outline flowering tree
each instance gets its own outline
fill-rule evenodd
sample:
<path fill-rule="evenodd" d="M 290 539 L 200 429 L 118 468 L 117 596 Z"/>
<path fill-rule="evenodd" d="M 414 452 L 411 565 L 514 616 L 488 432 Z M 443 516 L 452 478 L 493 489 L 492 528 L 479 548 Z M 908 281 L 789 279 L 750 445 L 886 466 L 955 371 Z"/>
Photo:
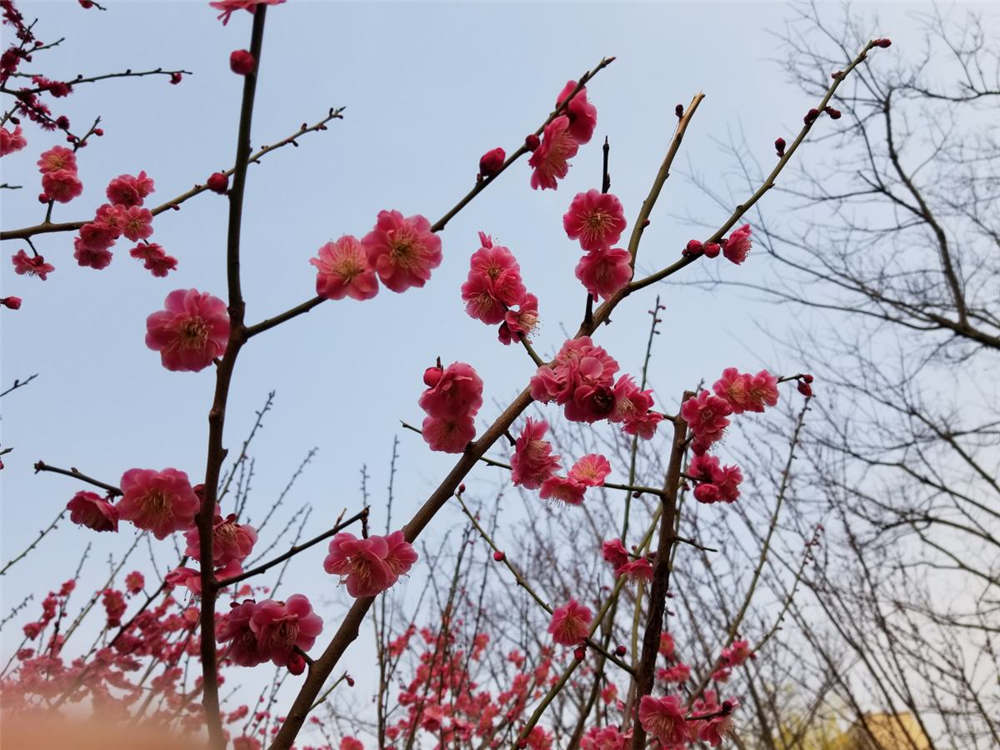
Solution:
<path fill-rule="evenodd" d="M 469 190 L 436 221 L 392 209 L 378 211 L 372 229 L 326 242 L 309 261 L 316 268 L 315 295 L 264 318 L 246 302 L 241 267 L 248 166 L 343 117 L 340 109 L 268 146 L 252 149 L 251 138 L 266 19 L 281 0 L 218 0 L 221 23 L 251 23 L 248 48 L 231 53 L 230 67 L 243 81 L 234 165 L 155 206 L 146 203 L 158 186 L 144 171 L 113 178 L 93 216 L 56 222 L 53 214 L 85 191 L 77 154 L 102 133 L 99 122 L 79 133 L 47 103 L 108 74 L 55 82 L 22 69 L 46 48 L 10 1 L 2 7 L 17 40 L 4 52 L 2 91 L 12 97 L 1 124 L 4 155 L 31 147 L 31 125 L 65 132 L 66 143 L 38 153 L 43 220 L 0 231 L 0 240 L 26 244 L 11 255 L 15 273 L 44 280 L 67 263 L 39 253 L 35 243 L 51 235 L 71 236 L 76 265 L 102 271 L 112 262 L 114 244 L 124 237 L 147 271 L 168 279 L 184 261 L 151 239 L 158 216 L 211 192 L 226 196 L 225 293 L 176 288 L 147 318 L 145 344 L 171 372 L 214 372 L 203 475 L 167 468 L 125 467 L 116 482 L 38 460 L 35 471 L 64 474 L 88 485 L 67 501 L 71 521 L 89 530 L 176 541 L 181 559 L 129 617 L 129 599 L 145 591 L 142 574 L 130 573 L 118 588 L 122 562 L 91 602 L 101 601 L 107 618 L 92 647 L 67 664 L 63 655 L 79 621 L 64 626 L 73 580 L 44 598 L 41 617 L 23 628 L 28 644 L 16 652 L 3 685 L 6 710 L 22 713 L 79 704 L 205 735 L 212 747 L 261 745 L 251 728 L 228 729 L 252 713 L 246 705 L 227 712 L 219 693 L 222 672 L 273 663 L 282 677 L 301 677 L 288 709 L 267 707 L 277 724 L 264 734 L 274 748 L 292 747 L 373 605 L 410 572 L 419 557 L 414 544 L 450 501 L 465 510 L 472 530 L 527 593 L 547 624 L 545 642 L 532 648 L 533 674 L 525 670 L 525 656 L 508 652 L 513 692 L 492 697 L 473 692 L 472 662 L 497 663 L 480 629 L 466 630 L 471 645 L 456 653 L 453 628 L 467 627 L 457 582 L 469 574 L 458 562 L 439 622 L 425 631 L 413 681 L 399 700 L 409 715 L 395 725 L 389 721 L 387 665 L 405 652 L 415 631 L 408 627 L 394 638 L 382 628 L 377 741 L 411 747 L 422 730 L 444 744 L 551 746 L 553 731 L 573 745 L 615 748 L 719 743 L 734 721 L 738 700 L 722 695 L 730 670 L 747 662 L 754 648 L 739 632 L 767 555 L 765 543 L 743 603 L 715 637 L 702 673 L 693 675 L 663 624 L 680 545 L 703 546 L 678 534 L 691 502 L 721 513 L 741 497 L 742 470 L 719 459 L 718 444 L 731 423 L 776 406 L 783 387 L 810 399 L 812 376 L 726 368 L 710 388 L 678 388 L 673 414 L 658 408 L 652 392 L 596 341 L 622 303 L 698 262 L 747 263 L 754 237 L 742 218 L 770 189 L 815 126 L 841 114 L 829 104 L 840 86 L 886 39 L 869 40 L 833 76 L 795 134 L 775 140 L 775 164 L 767 176 L 704 237 L 687 241 L 670 262 L 643 276 L 636 266 L 643 234 L 704 95 L 675 108 L 676 126 L 646 197 L 632 221 L 611 189 L 607 140 L 601 185 L 572 197 L 561 220 L 567 236 L 583 250 L 575 272 L 585 304 L 580 325 L 546 359 L 536 349 L 542 301 L 529 292 L 514 252 L 482 231 L 459 296 L 469 316 L 495 328 L 499 343 L 524 351 L 534 375 L 482 428 L 485 382 L 471 363 L 437 361 L 423 372 L 424 391 L 413 398 L 426 415 L 418 431 L 431 451 L 456 455 L 455 464 L 405 523 L 372 534 L 370 506 L 328 520 L 327 530 L 257 564 L 251 559 L 264 525 L 247 523 L 240 491 L 229 492 L 247 445 L 227 470 L 226 425 L 233 381 L 248 345 L 330 300 L 366 302 L 383 290 L 399 294 L 427 285 L 446 256 L 441 235 L 451 220 L 499 179 L 510 179 L 520 161 L 527 160 L 526 184 L 537 190 L 557 189 L 575 157 L 593 141 L 598 116 L 587 85 L 615 59 L 605 58 L 554 95 L 554 108 L 515 148 L 487 150 Z M 515 549 L 502 549 L 465 503 L 465 479 L 481 463 L 509 470 L 511 483 L 580 514 L 598 489 L 624 493 L 624 512 L 583 552 L 610 564 L 616 582 L 610 591 L 589 598 L 573 590 L 547 601 L 523 575 Z M 324 622 L 304 593 L 265 599 L 248 581 L 323 542 L 329 550 L 321 568 L 343 584 L 353 603 L 337 622 Z M 550 418 L 586 425 L 608 424 L 631 442 L 632 460 L 624 482 L 608 482 L 613 465 L 601 451 L 555 455 L 546 418 L 522 417 L 531 404 L 553 404 Z M 662 478 L 642 476 L 635 460 L 640 444 L 665 428 L 671 442 Z M 545 729 L 544 716 L 566 687 L 587 696 L 569 732 Z M 623 591 L 631 602 L 632 649 L 613 644 Z M 179 84 L 186 71 L 159 69 L 120 76 L 164 75 Z M 510 461 L 492 455 L 507 438 Z M 639 494 L 654 499 L 650 508 L 629 503 Z M 3 305 L 16 311 L 23 300 L 9 295 Z M 340 748 L 360 746 L 355 737 L 342 737 Z M 686 689 L 661 689 L 656 678 Z M 606 706 L 590 717 L 598 695 Z M 184 674 L 188 656 L 197 676 Z"/>

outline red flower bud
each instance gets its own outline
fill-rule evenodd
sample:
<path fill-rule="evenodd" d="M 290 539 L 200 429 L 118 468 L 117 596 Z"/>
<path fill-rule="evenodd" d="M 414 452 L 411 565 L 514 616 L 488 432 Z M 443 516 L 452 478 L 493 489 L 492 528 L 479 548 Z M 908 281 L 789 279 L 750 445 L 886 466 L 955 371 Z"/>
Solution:
<path fill-rule="evenodd" d="M 355 684 L 354 678 L 349 675 L 345 675 L 345 680 L 348 685 L 348 686 L 353 687 Z"/>
<path fill-rule="evenodd" d="M 540 144 L 540 140 L 538 136 L 534 134 L 529 134 L 525 139 L 525 145 L 529 151 L 533 151 L 538 148 Z"/>
<path fill-rule="evenodd" d="M 255 59 L 249 51 L 245 50 L 236 50 L 231 53 L 230 60 L 230 67 L 233 72 L 240 75 L 247 75 L 253 71 L 256 63 Z"/>
<path fill-rule="evenodd" d="M 585 658 L 586 654 L 586 646 L 581 645 L 574 650 L 574 656 L 576 660 L 581 661 Z"/>
<path fill-rule="evenodd" d="M 499 147 L 485 153 L 481 158 L 479 162 L 479 172 L 482 177 L 487 178 L 494 176 L 499 172 L 503 165 L 506 156 L 503 148 Z"/>
<path fill-rule="evenodd" d="M 13 310 L 17 310 L 21 307 L 22 299 L 15 296 L 8 296 L 10 297 L 0 298 L 0 306 L 3 306 Z"/>
<path fill-rule="evenodd" d="M 780 137 L 775 140 L 774 144 L 778 157 L 783 157 L 784 155 L 786 143 L 784 139 Z"/>
<path fill-rule="evenodd" d="M 93 134 L 98 137 L 105 135 L 103 129 L 99 128 L 96 128 L 93 130 Z"/>
<path fill-rule="evenodd" d="M 170 74 L 170 84 L 175 85 L 180 83 L 182 79 L 182 74 L 179 72 L 174 72 Z"/>
<path fill-rule="evenodd" d="M 440 367 L 434 366 L 436 367 L 430 367 L 426 369 L 423 375 L 423 382 L 427 387 L 432 388 L 438 383 L 441 378 L 444 370 Z"/>
<path fill-rule="evenodd" d="M 720 252 L 721 248 L 720 244 L 716 243 L 706 243 L 703 247 L 703 252 L 706 257 L 710 258 L 714 258 L 718 256 Z"/>
<path fill-rule="evenodd" d="M 842 114 L 838 109 L 828 106 L 823 109 L 831 118 L 835 120 L 841 118 Z"/>
<path fill-rule="evenodd" d="M 682 118 L 684 113 L 684 109 L 682 104 L 677 104 L 675 107 L 675 114 L 678 119 Z"/>
<path fill-rule="evenodd" d="M 812 383 L 814 380 L 814 376 L 810 374 L 803 374 L 802 377 L 803 380 L 808 383 Z"/>
<path fill-rule="evenodd" d="M 493 553 L 493 559 L 498 562 L 504 561 L 505 557 L 504 552 L 498 550 Z"/>
<path fill-rule="evenodd" d="M 300 654 L 293 652 L 288 656 L 287 666 L 290 673 L 294 675 L 301 675 L 305 669 L 306 663 L 304 659 Z"/>
<path fill-rule="evenodd" d="M 221 194 L 225 194 L 228 188 L 228 176 L 220 172 L 215 172 L 209 176 L 206 182 L 206 187 L 215 192 Z"/>
<path fill-rule="evenodd" d="M 702 251 L 703 247 L 701 242 L 695 239 L 691 239 L 687 244 L 683 252 L 684 255 L 694 255 Z"/>
<path fill-rule="evenodd" d="M 818 109 L 814 108 L 811 108 L 804 117 L 804 122 L 808 125 L 815 121 L 818 117 L 820 113 Z"/>
<path fill-rule="evenodd" d="M 56 126 L 61 129 L 66 130 L 70 127 L 70 123 L 69 119 L 65 116 L 59 116 L 55 121 Z"/>
<path fill-rule="evenodd" d="M 616 647 L 615 651 L 616 655 L 620 656 L 624 656 L 626 654 L 627 650 L 625 646 L 624 645 L 620 645 Z"/>
<path fill-rule="evenodd" d="M 809 384 L 803 381 L 799 381 L 797 385 L 797 389 L 803 396 L 810 397 L 814 394 Z"/>
<path fill-rule="evenodd" d="M 874 45 L 882 48 L 886 48 L 890 47 L 892 43 L 889 38 L 880 38 L 873 41 Z"/>

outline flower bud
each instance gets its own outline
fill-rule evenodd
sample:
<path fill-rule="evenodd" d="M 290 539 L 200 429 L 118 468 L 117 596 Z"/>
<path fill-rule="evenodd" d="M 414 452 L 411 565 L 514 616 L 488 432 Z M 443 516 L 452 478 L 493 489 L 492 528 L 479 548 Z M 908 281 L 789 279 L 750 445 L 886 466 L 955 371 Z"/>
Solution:
<path fill-rule="evenodd" d="M 288 657 L 287 666 L 290 673 L 294 675 L 301 675 L 305 669 L 306 663 L 303 657 L 296 652 L 292 652 Z"/>
<path fill-rule="evenodd" d="M 239 75 L 247 75 L 253 71 L 256 64 L 256 61 L 250 52 L 246 50 L 236 50 L 231 53 L 230 60 L 230 66 L 232 71 Z"/>
<path fill-rule="evenodd" d="M 427 387 L 432 388 L 438 383 L 442 376 L 443 372 L 442 368 L 434 366 L 436 367 L 430 367 L 426 369 L 423 375 L 423 382 Z"/>
<path fill-rule="evenodd" d="M 620 656 L 624 656 L 626 654 L 627 650 L 625 646 L 624 645 L 620 645 L 616 647 L 615 651 L 616 655 Z"/>
<path fill-rule="evenodd" d="M 814 108 L 811 108 L 804 117 L 804 123 L 808 125 L 814 122 L 818 117 L 820 113 L 818 109 Z"/>
<path fill-rule="evenodd" d="M 675 107 L 675 114 L 678 119 L 682 118 L 684 113 L 684 109 L 682 104 L 677 104 Z"/>
<path fill-rule="evenodd" d="M 182 79 L 182 74 L 179 72 L 174 72 L 170 74 L 170 84 L 175 85 L 179 84 Z"/>
<path fill-rule="evenodd" d="M 886 48 L 890 47 L 892 43 L 889 38 L 880 38 L 873 41 L 874 45 L 882 48 Z"/>
<path fill-rule="evenodd" d="M 811 386 L 806 382 L 800 380 L 797 384 L 797 390 L 803 395 L 807 397 L 812 397 L 813 393 Z"/>
<path fill-rule="evenodd" d="M 702 249 L 705 256 L 709 258 L 714 258 L 718 256 L 721 250 L 721 246 L 717 243 L 706 243 Z"/>
<path fill-rule="evenodd" d="M 538 148 L 540 144 L 540 140 L 538 136 L 534 134 L 529 134 L 525 139 L 525 145 L 529 151 L 533 151 Z"/>
<path fill-rule="evenodd" d="M 582 645 L 574 649 L 574 656 L 577 661 L 581 661 L 585 658 L 586 654 L 586 647 Z"/>
<path fill-rule="evenodd" d="M 221 194 L 225 194 L 228 188 L 228 176 L 220 172 L 215 172 L 209 176 L 206 182 L 206 187 L 215 192 Z"/>
<path fill-rule="evenodd" d="M 823 109 L 830 117 L 830 118 L 835 120 L 841 118 L 842 114 L 838 109 L 828 106 Z"/>
<path fill-rule="evenodd" d="M 499 147 L 486 152 L 479 161 L 479 173 L 484 178 L 488 178 L 497 174 L 502 167 L 506 157 L 505 150 Z"/>
<path fill-rule="evenodd" d="M 505 557 L 504 552 L 498 550 L 493 553 L 493 559 L 498 562 L 504 561 Z"/>
<path fill-rule="evenodd" d="M 784 155 L 786 143 L 784 139 L 780 137 L 775 140 L 774 144 L 778 157 L 783 157 Z"/>
<path fill-rule="evenodd" d="M 684 255 L 694 255 L 699 253 L 702 251 L 703 247 L 701 242 L 695 239 L 691 239 L 687 244 L 683 252 Z"/>
<path fill-rule="evenodd" d="M 10 297 L 0 298 L 0 306 L 3 306 L 13 310 L 17 310 L 21 307 L 22 299 L 15 296 L 8 296 Z"/>

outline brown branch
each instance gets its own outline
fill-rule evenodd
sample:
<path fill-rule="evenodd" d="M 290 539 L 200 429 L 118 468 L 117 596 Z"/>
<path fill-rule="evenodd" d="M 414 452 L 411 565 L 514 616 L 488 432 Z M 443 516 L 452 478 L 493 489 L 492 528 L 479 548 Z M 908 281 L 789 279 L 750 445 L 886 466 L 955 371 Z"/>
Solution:
<path fill-rule="evenodd" d="M 363 510 L 346 520 L 341 522 L 339 518 L 337 523 L 331 528 L 317 536 L 299 545 L 294 545 L 287 551 L 281 555 L 267 562 L 254 567 L 238 575 L 218 581 L 215 586 L 221 589 L 256 575 L 260 574 L 339 532 L 358 521 L 364 521 L 369 516 L 369 508 L 367 505 Z"/>

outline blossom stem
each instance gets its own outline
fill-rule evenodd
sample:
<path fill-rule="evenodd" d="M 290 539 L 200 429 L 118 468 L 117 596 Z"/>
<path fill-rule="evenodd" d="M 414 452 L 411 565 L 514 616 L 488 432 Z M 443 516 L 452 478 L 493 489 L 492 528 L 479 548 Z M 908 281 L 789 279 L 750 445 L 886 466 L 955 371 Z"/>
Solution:
<path fill-rule="evenodd" d="M 229 211 L 226 258 L 230 335 L 226 350 L 216 372 L 216 385 L 212 405 L 208 415 L 209 429 L 204 489 L 201 508 L 195 519 L 198 530 L 201 567 L 200 653 L 204 691 L 202 701 L 211 746 L 217 750 L 224 750 L 227 743 L 223 730 L 219 705 L 217 657 L 215 639 L 215 605 L 218 588 L 213 569 L 213 526 L 222 463 L 226 453 L 223 444 L 225 416 L 230 386 L 238 354 L 246 340 L 244 323 L 245 303 L 242 295 L 240 275 L 240 237 L 246 176 L 251 154 L 250 138 L 257 77 L 260 62 L 267 5 L 256 5 L 251 33 L 250 53 L 258 64 L 244 79 L 232 188 L 229 192 Z"/>
<path fill-rule="evenodd" d="M 80 472 L 73 466 L 69 469 L 65 469 L 49 465 L 39 459 L 34 465 L 35 473 L 44 472 L 50 472 L 72 477 L 79 480 L 104 489 L 111 497 L 122 495 L 121 490 L 117 487 L 93 478 Z"/>
<path fill-rule="evenodd" d="M 685 452 L 685 442 L 687 423 L 678 415 L 673 420 L 674 430 L 668 467 L 664 482 L 664 492 L 661 496 L 662 516 L 657 550 L 653 565 L 653 577 L 650 587 L 647 619 L 635 682 L 634 705 L 644 696 L 652 693 L 656 657 L 658 653 L 665 605 L 671 569 L 671 552 L 676 539 L 675 530 L 678 494 L 680 489 L 681 473 Z M 634 725 L 631 746 L 632 750 L 644 750 L 646 743 L 646 732 L 638 722 Z M 694 394 L 686 391 L 681 398 L 681 404 Z"/>
<path fill-rule="evenodd" d="M 330 109 L 325 117 L 310 126 L 303 125 L 292 134 L 273 144 L 263 146 L 249 157 L 249 163 L 259 163 L 261 158 L 282 147 L 290 144 L 298 146 L 297 139 L 307 133 L 327 130 L 326 124 L 335 119 L 343 119 L 344 107 Z M 79 229 L 88 221 L 62 222 L 54 223 L 47 221 L 28 227 L 0 232 L 0 240 L 28 239 L 34 235 L 61 232 L 71 232 Z M 206 184 L 196 184 L 193 188 L 179 194 L 155 207 L 150 209 L 153 216 L 175 208 L 189 199 L 209 190 Z M 227 176 L 234 175 L 236 166 L 222 172 Z"/>
<path fill-rule="evenodd" d="M 338 520 L 335 526 L 307 541 L 293 546 L 283 554 L 267 562 L 254 567 L 238 575 L 218 581 L 215 586 L 221 589 L 246 579 L 262 573 L 326 539 L 355 523 L 367 519 L 369 512 L 369 507 L 367 506 L 345 521 Z"/>

